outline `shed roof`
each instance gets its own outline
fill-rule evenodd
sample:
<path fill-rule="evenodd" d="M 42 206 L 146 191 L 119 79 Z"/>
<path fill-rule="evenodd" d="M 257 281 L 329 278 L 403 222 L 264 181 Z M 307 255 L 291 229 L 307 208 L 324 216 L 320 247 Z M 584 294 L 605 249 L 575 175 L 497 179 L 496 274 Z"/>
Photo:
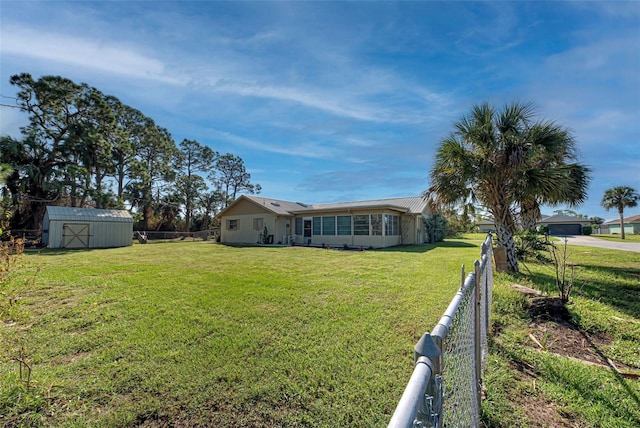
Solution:
<path fill-rule="evenodd" d="M 50 221 L 80 221 L 109 222 L 133 223 L 133 218 L 130 212 L 126 210 L 104 209 L 70 207 L 54 206 L 47 206 L 47 214 Z"/>

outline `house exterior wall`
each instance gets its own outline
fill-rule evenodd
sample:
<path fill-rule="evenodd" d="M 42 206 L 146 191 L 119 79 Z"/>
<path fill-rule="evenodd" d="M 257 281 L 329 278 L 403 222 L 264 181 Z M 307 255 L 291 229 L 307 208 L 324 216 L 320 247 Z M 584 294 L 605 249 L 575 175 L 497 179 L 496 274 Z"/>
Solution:
<path fill-rule="evenodd" d="M 640 223 L 624 223 L 624 226 L 625 234 L 635 234 L 640 233 Z M 621 232 L 620 226 L 619 223 L 617 224 L 610 224 L 608 225 L 609 229 L 609 233 L 614 234 L 620 234 Z"/>
<path fill-rule="evenodd" d="M 323 218 L 350 217 L 350 234 L 341 235 L 336 232 L 329 234 L 324 234 L 324 227 L 320 226 L 320 234 L 312 228 L 312 234 L 310 242 L 303 235 L 303 231 L 299 231 L 292 227 L 295 235 L 294 242 L 299 245 L 316 245 L 339 246 L 356 246 L 380 248 L 406 244 L 422 243 L 424 239 L 424 234 L 421 216 L 405 215 L 392 210 L 349 210 L 341 211 L 316 212 L 296 215 L 296 218 L 309 219 L 320 218 L 321 224 Z M 361 235 L 355 233 L 355 222 L 356 216 L 369 216 L 372 215 L 382 215 L 382 221 L 380 235 Z M 398 230 L 397 234 L 386 235 L 384 215 L 395 216 L 399 219 L 397 225 Z M 369 233 L 371 233 L 371 217 L 369 217 Z"/>
<path fill-rule="evenodd" d="M 238 200 L 224 211 L 220 217 L 221 223 L 221 242 L 253 244 L 257 243 L 266 225 L 268 235 L 273 235 L 273 243 L 338 247 L 347 246 L 356 246 L 380 248 L 406 244 L 424 243 L 425 233 L 422 217 L 425 213 L 404 214 L 404 208 L 386 207 L 347 207 L 343 208 L 329 207 L 325 209 L 303 209 L 304 204 L 256 199 L 252 200 L 247 198 Z M 311 237 L 304 237 L 304 221 L 309 221 L 311 225 Z M 381 225 L 374 228 L 376 234 L 372 233 L 372 220 L 379 220 Z M 359 217 L 357 222 L 355 216 L 367 216 L 367 223 L 363 225 L 363 217 Z M 430 211 L 425 207 L 426 214 Z"/>
<path fill-rule="evenodd" d="M 497 229 L 496 228 L 494 224 L 490 224 L 478 223 L 478 232 L 481 233 L 488 233 L 493 232 Z"/>
<path fill-rule="evenodd" d="M 259 239 L 264 230 L 265 225 L 269 235 L 276 227 L 276 215 L 266 212 L 255 212 L 250 214 L 236 214 L 223 216 L 221 224 L 221 242 L 232 243 L 238 243 L 255 244 L 259 242 Z M 262 227 L 256 227 L 255 221 L 262 218 Z"/>

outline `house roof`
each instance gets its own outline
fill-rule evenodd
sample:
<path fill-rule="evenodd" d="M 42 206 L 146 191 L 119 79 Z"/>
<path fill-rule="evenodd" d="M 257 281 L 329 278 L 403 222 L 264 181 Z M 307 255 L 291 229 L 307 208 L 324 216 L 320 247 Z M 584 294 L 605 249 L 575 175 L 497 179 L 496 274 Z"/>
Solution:
<path fill-rule="evenodd" d="M 588 223 L 592 222 L 587 218 L 583 218 L 565 215 L 554 215 L 552 216 L 544 217 L 537 223 L 542 223 L 551 224 L 549 223 L 558 224 L 565 224 Z"/>
<path fill-rule="evenodd" d="M 640 215 L 637 215 L 629 217 L 623 219 L 624 223 L 640 223 Z M 619 219 L 615 219 L 602 223 L 607 225 L 610 224 L 619 224 Z"/>
<path fill-rule="evenodd" d="M 303 209 L 307 209 L 309 205 L 304 203 L 287 201 L 261 197 L 252 195 L 242 195 L 228 207 L 218 215 L 221 215 L 238 201 L 242 199 L 248 200 L 266 209 L 267 210 L 279 215 L 291 215 L 292 211 Z"/>
<path fill-rule="evenodd" d="M 414 197 L 395 198 L 374 200 L 321 204 L 310 204 L 299 202 L 293 202 L 262 197 L 251 195 L 243 195 L 218 214 L 219 218 L 236 203 L 242 199 L 247 200 L 266 209 L 267 210 L 279 215 L 290 215 L 326 211 L 342 211 L 350 209 L 380 209 L 385 208 L 399 211 L 409 214 L 418 214 L 424 211 L 428 203 L 426 199 L 420 196 Z"/>
<path fill-rule="evenodd" d="M 110 222 L 133 223 L 133 218 L 130 212 L 126 210 L 104 209 L 69 207 L 55 206 L 47 206 L 47 214 L 50 221 L 63 221 L 67 220 L 72 221 L 89 221 Z"/>
<path fill-rule="evenodd" d="M 388 199 L 368 200 L 363 201 L 347 202 L 309 205 L 308 209 L 302 210 L 297 210 L 294 212 L 311 211 L 342 211 L 348 209 L 379 208 L 388 208 L 404 212 L 408 214 L 418 214 L 424 211 L 427 206 L 428 202 L 425 198 L 418 196 L 416 197 L 392 198 Z"/>

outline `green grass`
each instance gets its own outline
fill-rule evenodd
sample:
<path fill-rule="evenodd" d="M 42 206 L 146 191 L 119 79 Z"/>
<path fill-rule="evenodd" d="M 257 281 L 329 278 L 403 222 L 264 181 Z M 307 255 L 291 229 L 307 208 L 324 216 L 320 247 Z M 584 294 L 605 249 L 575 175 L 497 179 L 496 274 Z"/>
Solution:
<path fill-rule="evenodd" d="M 606 234 L 590 235 L 592 236 L 601 239 L 609 241 L 620 242 L 640 242 L 640 234 L 634 234 L 626 233 L 624 241 L 619 234 Z"/>
<path fill-rule="evenodd" d="M 553 269 L 547 266 L 529 261 L 524 263 L 530 274 L 520 276 L 498 275 L 496 289 L 494 293 L 493 322 L 499 332 L 491 337 L 492 351 L 485 377 L 487 397 L 483 404 L 483 422 L 490 427 L 523 427 L 556 426 L 560 419 L 567 426 L 640 427 L 640 380 L 624 378 L 611 369 L 590 366 L 535 349 L 528 337 L 529 332 L 541 335 L 530 327 L 526 309 L 526 298 L 508 287 L 509 283 L 517 282 L 556 295 Z M 611 339 L 611 343 L 598 349 L 601 354 L 611 359 L 635 368 L 629 371 L 639 373 L 640 364 L 640 254 L 588 247 L 569 246 L 570 262 L 576 264 L 576 285 L 568 308 L 576 325 L 589 334 L 605 334 Z M 544 408 L 547 403 L 553 403 L 550 407 L 556 423 L 544 423 L 545 419 L 538 413 L 528 414 L 528 411 Z"/>
<path fill-rule="evenodd" d="M 482 234 L 468 239 L 451 240 L 436 246 L 419 246 L 367 252 L 332 251 L 297 247 L 277 248 L 238 248 L 206 243 L 173 243 L 87 251 L 45 251 L 24 255 L 23 279 L 36 275 L 33 285 L 16 287 L 20 310 L 10 313 L 15 323 L 0 324 L 0 424 L 31 426 L 126 426 L 162 424 L 192 426 L 384 426 L 388 421 L 413 369 L 413 345 L 422 334 L 434 326 L 458 288 L 461 262 L 469 266 L 478 257 Z M 29 389 L 19 379 L 17 357 L 22 346 L 33 371 Z"/>

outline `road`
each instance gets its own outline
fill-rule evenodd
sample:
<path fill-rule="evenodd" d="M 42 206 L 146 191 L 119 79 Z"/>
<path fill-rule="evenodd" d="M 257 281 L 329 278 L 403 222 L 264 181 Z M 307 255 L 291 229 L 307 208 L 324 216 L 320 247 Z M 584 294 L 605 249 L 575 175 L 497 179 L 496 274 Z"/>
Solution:
<path fill-rule="evenodd" d="M 566 237 L 568 245 L 577 245 L 588 246 L 611 249 L 636 252 L 640 253 L 640 242 L 617 242 L 604 240 L 588 236 L 573 236 L 571 235 Z M 562 239 L 565 237 L 560 237 L 558 238 Z"/>

